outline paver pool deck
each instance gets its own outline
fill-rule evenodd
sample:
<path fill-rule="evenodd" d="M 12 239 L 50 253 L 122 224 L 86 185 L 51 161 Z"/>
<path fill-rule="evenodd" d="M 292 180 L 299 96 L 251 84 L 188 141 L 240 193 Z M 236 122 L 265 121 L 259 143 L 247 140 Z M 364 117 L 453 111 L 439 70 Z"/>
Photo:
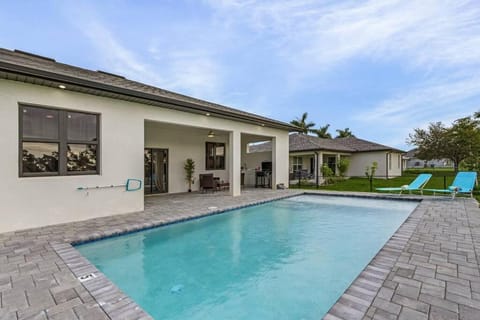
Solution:
<path fill-rule="evenodd" d="M 122 292 L 73 248 L 70 244 L 92 240 L 220 212 L 231 209 L 303 193 L 303 191 L 287 190 L 278 191 L 264 190 L 249 190 L 234 198 L 224 193 L 206 194 L 187 194 L 147 197 L 144 212 L 112 216 L 71 223 L 0 234 L 0 319 L 152 319 L 137 304 Z M 329 311 L 324 319 L 480 319 L 480 209 L 474 199 L 458 198 L 453 201 L 439 198 L 402 196 L 402 200 L 408 198 L 421 200 L 420 204 Z M 321 194 L 347 195 L 377 197 L 386 195 L 358 193 L 317 192 Z M 82 282 L 77 278 L 92 273 L 94 278 Z M 393 199 L 398 196 L 385 196 Z"/>

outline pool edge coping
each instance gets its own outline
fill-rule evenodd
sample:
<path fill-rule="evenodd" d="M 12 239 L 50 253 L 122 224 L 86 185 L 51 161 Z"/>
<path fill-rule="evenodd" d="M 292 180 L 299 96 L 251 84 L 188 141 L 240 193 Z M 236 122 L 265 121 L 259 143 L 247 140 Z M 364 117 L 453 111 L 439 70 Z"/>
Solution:
<path fill-rule="evenodd" d="M 266 199 L 258 200 L 249 203 L 236 206 L 231 206 L 216 210 L 203 210 L 198 214 L 174 220 L 146 223 L 140 223 L 121 231 L 115 230 L 100 233 L 94 232 L 89 236 L 76 239 L 70 239 L 64 242 L 54 242 L 49 244 L 54 251 L 78 279 L 83 276 L 93 274 L 94 278 L 81 283 L 109 318 L 114 319 L 120 318 L 125 320 L 127 315 L 137 319 L 154 319 L 141 306 L 125 293 L 76 249 L 74 246 L 109 238 L 143 231 L 155 228 L 203 218 L 220 214 L 230 211 L 302 195 L 313 195 L 347 197 L 353 197 L 371 199 L 416 201 L 420 204 L 411 212 L 403 223 L 362 270 L 323 317 L 323 319 L 333 320 L 338 319 L 349 319 L 353 317 L 342 318 L 341 314 L 349 315 L 355 311 L 355 318 L 359 316 L 358 310 L 344 304 L 342 300 L 351 287 L 364 280 L 365 276 L 370 277 L 367 271 L 368 267 L 374 267 L 373 262 L 386 248 L 397 234 L 417 211 L 422 205 L 424 197 L 416 195 L 405 195 L 370 193 L 304 190 L 296 192 L 272 196 Z M 382 281 L 378 283 L 378 287 L 365 311 L 360 318 L 366 315 L 368 307 L 372 305 L 374 299 L 389 272 L 393 269 L 396 258 Z M 404 240 L 403 249 L 413 233 L 420 219 L 416 219 L 415 227 L 411 229 L 410 236 Z"/>

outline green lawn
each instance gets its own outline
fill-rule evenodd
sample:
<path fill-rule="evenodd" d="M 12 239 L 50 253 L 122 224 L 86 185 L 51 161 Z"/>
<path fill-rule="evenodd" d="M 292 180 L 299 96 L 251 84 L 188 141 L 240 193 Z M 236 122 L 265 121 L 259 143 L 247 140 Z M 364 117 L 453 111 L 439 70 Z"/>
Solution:
<path fill-rule="evenodd" d="M 325 186 L 319 186 L 318 189 L 322 190 L 349 191 L 366 192 L 370 192 L 369 182 L 367 178 L 359 177 L 353 177 L 348 179 L 338 181 L 333 184 Z M 375 188 L 382 187 L 399 187 L 403 185 L 407 185 L 415 179 L 416 175 L 410 175 L 389 179 L 373 179 L 373 190 L 375 193 Z M 425 188 L 438 189 L 443 189 L 446 184 L 447 188 L 453 181 L 454 175 L 439 174 L 432 176 Z M 314 185 L 303 185 L 299 186 L 296 184 L 292 184 L 289 188 L 314 189 L 318 188 Z M 474 195 L 480 202 L 480 193 L 475 190 Z M 423 193 L 427 195 L 432 193 L 426 192 Z"/>

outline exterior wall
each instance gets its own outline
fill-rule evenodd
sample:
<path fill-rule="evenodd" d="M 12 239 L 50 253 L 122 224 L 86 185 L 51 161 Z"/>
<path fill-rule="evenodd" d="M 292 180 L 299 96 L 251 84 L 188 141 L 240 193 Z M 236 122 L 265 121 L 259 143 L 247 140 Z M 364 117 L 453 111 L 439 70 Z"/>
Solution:
<path fill-rule="evenodd" d="M 262 152 L 246 153 L 242 154 L 242 165 L 244 169 L 249 170 L 253 169 L 254 170 L 261 167 L 261 163 L 265 161 L 272 161 L 272 152 L 268 151 L 269 152 Z"/>
<path fill-rule="evenodd" d="M 383 151 L 379 151 L 377 152 L 364 152 L 352 154 L 350 158 L 350 165 L 346 176 L 365 176 L 365 170 L 366 166 L 370 166 L 374 161 L 378 163 L 378 167 L 374 176 L 384 178 L 387 174 L 387 169 L 386 165 L 387 152 Z M 401 154 L 393 152 L 392 155 L 392 166 L 388 170 L 388 178 L 392 177 L 401 176 L 402 172 L 401 168 L 401 164 L 402 163 L 398 164 L 398 155 L 400 155 L 400 162 L 401 160 Z"/>
<path fill-rule="evenodd" d="M 243 167 L 242 171 L 244 174 L 244 185 L 248 187 L 253 187 L 255 184 L 255 173 L 257 168 L 261 168 L 261 163 L 265 161 L 272 161 L 272 152 L 270 151 L 266 152 L 262 152 L 246 153 L 246 144 L 242 148 L 242 167 Z"/>
<path fill-rule="evenodd" d="M 143 190 L 134 192 L 126 192 L 124 188 L 114 188 L 85 191 L 77 191 L 79 186 L 101 186 L 123 184 L 129 178 L 144 179 L 144 148 L 146 143 L 153 147 L 165 145 L 169 148 L 172 167 L 169 177 L 171 192 L 186 191 L 183 172 L 179 175 L 180 171 L 179 167 L 186 157 L 195 153 L 201 164 L 204 159 L 204 139 L 194 140 L 201 144 L 199 148 L 191 149 L 194 138 L 176 136 L 171 145 L 155 135 L 157 128 L 145 128 L 145 120 L 164 122 L 230 132 L 242 132 L 276 138 L 276 161 L 283 160 L 276 167 L 275 175 L 277 183 L 288 183 L 288 135 L 286 131 L 249 124 L 124 101 L 6 80 L 0 80 L 0 145 L 2 149 L 0 160 L 0 176 L 2 180 L 0 191 L 2 198 L 0 213 L 0 232 L 87 219 L 97 217 L 143 210 Z M 100 175 L 38 177 L 19 177 L 19 126 L 19 102 L 44 106 L 101 113 L 100 144 Z M 181 147 L 174 151 L 172 146 L 178 142 Z M 227 171 L 218 173 L 228 179 Z M 240 171 L 240 160 L 237 167 L 229 169 Z"/>
<path fill-rule="evenodd" d="M 394 177 L 401 176 L 402 174 L 402 154 L 397 152 L 392 152 L 391 155 L 391 166 L 389 166 L 388 177 Z"/>

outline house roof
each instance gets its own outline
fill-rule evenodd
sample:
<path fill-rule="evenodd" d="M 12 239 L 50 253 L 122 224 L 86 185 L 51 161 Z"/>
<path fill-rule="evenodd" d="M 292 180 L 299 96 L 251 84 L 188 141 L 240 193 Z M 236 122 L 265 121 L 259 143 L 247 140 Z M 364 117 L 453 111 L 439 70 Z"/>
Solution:
<path fill-rule="evenodd" d="M 411 158 L 415 158 L 417 151 L 418 153 L 418 148 L 416 148 L 409 150 L 405 155 L 406 157 Z"/>
<path fill-rule="evenodd" d="M 341 152 L 350 153 L 380 151 L 396 151 L 404 154 L 404 151 L 384 145 L 354 137 L 339 138 L 331 139 L 321 138 L 308 135 L 295 133 L 289 135 L 289 152 L 315 151 L 320 150 Z M 271 142 L 265 142 L 265 143 L 251 145 L 248 150 L 251 152 L 264 152 L 271 151 Z"/>
<path fill-rule="evenodd" d="M 405 151 L 399 149 L 384 145 L 374 142 L 354 137 L 347 137 L 343 138 L 336 138 L 332 140 L 354 150 L 356 152 L 384 151 L 394 151 L 404 153 Z"/>
<path fill-rule="evenodd" d="M 194 113 L 203 114 L 209 113 L 213 116 L 237 120 L 250 123 L 292 131 L 299 129 L 290 124 L 218 104 L 176 93 L 143 83 L 127 79 L 125 77 L 102 71 L 95 71 L 57 62 L 53 59 L 18 50 L 11 50 L 0 48 L 0 78 L 25 82 L 54 87 L 65 85 L 68 90 L 137 102 Z"/>

